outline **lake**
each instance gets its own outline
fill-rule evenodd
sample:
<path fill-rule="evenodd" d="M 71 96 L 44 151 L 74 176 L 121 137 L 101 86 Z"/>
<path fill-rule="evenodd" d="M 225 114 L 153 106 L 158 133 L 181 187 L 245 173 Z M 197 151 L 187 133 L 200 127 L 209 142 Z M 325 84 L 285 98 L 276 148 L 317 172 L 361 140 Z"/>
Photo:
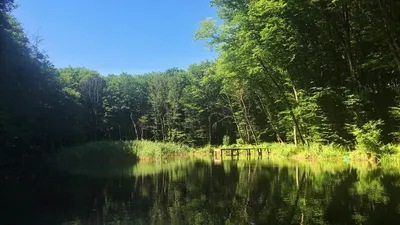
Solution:
<path fill-rule="evenodd" d="M 378 166 L 366 163 L 358 164 L 315 162 L 294 162 L 283 160 L 258 159 L 250 160 L 232 160 L 216 161 L 208 159 L 178 159 L 161 162 L 142 162 L 128 168 L 62 172 L 50 167 L 39 170 L 30 180 L 13 185 L 3 186 L 0 224 L 178 224 L 398 224 L 400 220 L 400 166 L 392 165 Z"/>

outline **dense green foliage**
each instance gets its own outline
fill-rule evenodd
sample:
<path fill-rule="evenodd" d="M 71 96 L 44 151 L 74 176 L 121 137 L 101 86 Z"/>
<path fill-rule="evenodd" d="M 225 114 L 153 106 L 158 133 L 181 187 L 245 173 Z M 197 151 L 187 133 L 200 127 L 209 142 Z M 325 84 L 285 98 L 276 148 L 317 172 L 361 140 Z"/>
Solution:
<path fill-rule="evenodd" d="M 51 64 L 44 53 L 39 50 L 38 43 L 31 43 L 24 34 L 22 28 L 19 24 L 9 13 L 13 6 L 12 1 L 2 0 L 0 4 L 0 123 L 0 162 L 11 158 L 16 159 L 23 155 L 41 153 L 46 150 L 51 150 L 69 141 L 67 136 L 72 128 L 70 124 L 75 122 L 69 113 L 72 108 L 71 103 L 66 96 L 62 94 L 61 87 L 57 81 L 57 71 Z M 12 157 L 4 157 L 4 155 L 10 156 Z"/>
<path fill-rule="evenodd" d="M 201 28 L 196 34 L 197 39 L 208 39 L 211 46 L 219 50 L 220 54 L 216 67 L 219 75 L 229 81 L 228 87 L 245 99 L 240 110 L 244 126 L 240 129 L 246 134 L 246 129 L 256 133 L 253 138 L 254 143 L 267 127 L 267 134 L 275 132 L 277 139 L 307 142 L 313 141 L 329 143 L 333 142 L 347 144 L 354 143 L 356 133 L 372 120 L 383 120 L 382 139 L 387 142 L 392 140 L 391 133 L 396 132 L 398 122 L 390 113 L 389 107 L 397 107 L 396 99 L 400 95 L 398 89 L 400 70 L 399 57 L 400 11 L 399 2 L 381 0 L 377 1 L 348 0 L 332 1 L 294 1 L 246 0 L 240 1 L 214 0 L 212 2 L 224 24 L 220 25 L 209 19 L 203 22 Z M 270 114 L 267 121 L 263 122 L 256 116 L 263 111 Z M 260 109 L 253 108 L 254 112 L 249 113 L 250 119 L 245 119 L 251 105 L 257 105 Z"/>
<path fill-rule="evenodd" d="M 337 0 L 306 1 L 302 0 L 243 0 L 239 1 L 213 0 L 212 5 L 217 8 L 222 25 L 210 19 L 201 22 L 201 27 L 195 34 L 195 39 L 208 40 L 207 45 L 220 53 L 216 61 L 191 65 L 187 70 L 173 69 L 141 75 L 126 74 L 102 76 L 97 72 L 84 68 L 71 68 L 55 69 L 38 47 L 38 43 L 30 43 L 19 24 L 9 13 L 14 2 L 2 0 L 0 4 L 0 66 L 1 70 L 0 133 L 1 155 L 19 156 L 55 150 L 61 147 L 80 144 L 91 141 L 112 140 L 146 140 L 183 143 L 197 146 L 209 144 L 254 144 L 269 142 L 339 144 L 376 153 L 389 150 L 382 145 L 398 140 L 400 123 L 399 103 L 400 65 L 400 3 L 395 1 Z"/>

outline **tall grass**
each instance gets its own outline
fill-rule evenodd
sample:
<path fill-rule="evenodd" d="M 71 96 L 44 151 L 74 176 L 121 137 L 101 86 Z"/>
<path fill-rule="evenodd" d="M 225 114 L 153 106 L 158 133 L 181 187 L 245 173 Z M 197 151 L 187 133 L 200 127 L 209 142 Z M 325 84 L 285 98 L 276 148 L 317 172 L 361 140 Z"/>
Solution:
<path fill-rule="evenodd" d="M 97 169 L 115 167 L 121 167 L 134 164 L 136 162 L 141 159 L 158 159 L 171 156 L 189 153 L 192 149 L 187 146 L 180 144 L 145 141 L 119 141 L 115 142 L 107 141 L 102 141 L 98 142 L 94 142 L 75 147 L 65 148 L 60 151 L 57 156 L 57 165 L 64 169 L 74 168 L 77 169 L 82 169 L 93 168 Z"/>
<path fill-rule="evenodd" d="M 186 145 L 174 143 L 159 142 L 145 141 L 130 141 L 129 143 L 130 147 L 132 150 L 139 158 L 144 159 L 144 158 L 149 159 L 157 159 L 171 156 L 182 155 L 189 153 L 193 150 L 192 149 Z"/>
<path fill-rule="evenodd" d="M 310 143 L 307 145 L 297 145 L 286 143 L 278 143 L 261 143 L 258 145 L 251 145 L 235 144 L 227 146 L 206 146 L 197 150 L 201 153 L 210 152 L 214 151 L 212 149 L 235 147 L 243 147 L 266 148 L 270 151 L 270 156 L 276 158 L 289 158 L 313 160 L 343 160 L 347 158 L 351 161 L 371 161 L 380 162 L 395 161 L 400 163 L 400 144 L 392 144 L 382 145 L 378 151 L 367 150 L 364 148 L 356 148 L 356 150 L 352 150 L 347 147 L 335 144 L 326 145 L 315 143 Z"/>
<path fill-rule="evenodd" d="M 343 159 L 349 152 L 345 147 L 338 145 L 332 144 L 328 145 L 324 145 L 315 143 L 311 143 L 308 145 L 297 145 L 285 143 L 261 143 L 258 145 L 241 145 L 236 144 L 228 146 L 223 146 L 223 148 L 232 147 L 248 147 L 261 148 L 268 149 L 271 157 L 280 158 L 291 158 L 296 157 L 294 158 L 317 159 L 330 159 L 337 158 Z M 221 148 L 217 146 L 216 148 Z M 208 149 L 209 147 L 205 148 Z M 204 151 L 204 149 L 201 150 Z"/>

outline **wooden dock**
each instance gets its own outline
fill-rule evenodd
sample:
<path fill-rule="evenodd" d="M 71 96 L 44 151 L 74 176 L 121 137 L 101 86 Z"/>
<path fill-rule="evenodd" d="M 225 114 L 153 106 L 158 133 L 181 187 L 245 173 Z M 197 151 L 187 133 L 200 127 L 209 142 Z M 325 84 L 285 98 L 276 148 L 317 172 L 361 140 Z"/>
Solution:
<path fill-rule="evenodd" d="M 268 154 L 269 156 L 270 152 L 269 149 L 265 147 L 235 147 L 231 148 L 224 148 L 214 149 L 213 154 L 214 157 L 218 157 L 218 154 L 222 160 L 224 150 L 226 153 L 230 152 L 232 157 L 236 154 L 236 156 L 239 156 L 241 150 L 242 151 L 246 151 L 246 155 L 249 156 L 251 156 L 252 152 L 253 152 L 259 156 L 262 156 L 263 151 L 266 151 Z"/>

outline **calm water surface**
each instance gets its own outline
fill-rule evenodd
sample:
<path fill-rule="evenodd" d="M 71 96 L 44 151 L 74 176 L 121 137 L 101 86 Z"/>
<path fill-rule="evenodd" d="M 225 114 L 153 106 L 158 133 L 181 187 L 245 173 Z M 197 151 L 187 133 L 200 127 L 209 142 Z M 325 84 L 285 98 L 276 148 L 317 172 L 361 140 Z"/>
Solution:
<path fill-rule="evenodd" d="M 400 168 L 395 166 L 349 165 L 345 163 L 298 163 L 265 159 L 259 160 L 234 160 L 220 161 L 193 159 L 177 159 L 155 163 L 140 163 L 130 168 L 118 169 L 111 171 L 76 171 L 65 173 L 49 168 L 37 175 L 28 183 L 4 187 L 1 196 L 0 224 L 221 224 L 400 224 Z"/>

